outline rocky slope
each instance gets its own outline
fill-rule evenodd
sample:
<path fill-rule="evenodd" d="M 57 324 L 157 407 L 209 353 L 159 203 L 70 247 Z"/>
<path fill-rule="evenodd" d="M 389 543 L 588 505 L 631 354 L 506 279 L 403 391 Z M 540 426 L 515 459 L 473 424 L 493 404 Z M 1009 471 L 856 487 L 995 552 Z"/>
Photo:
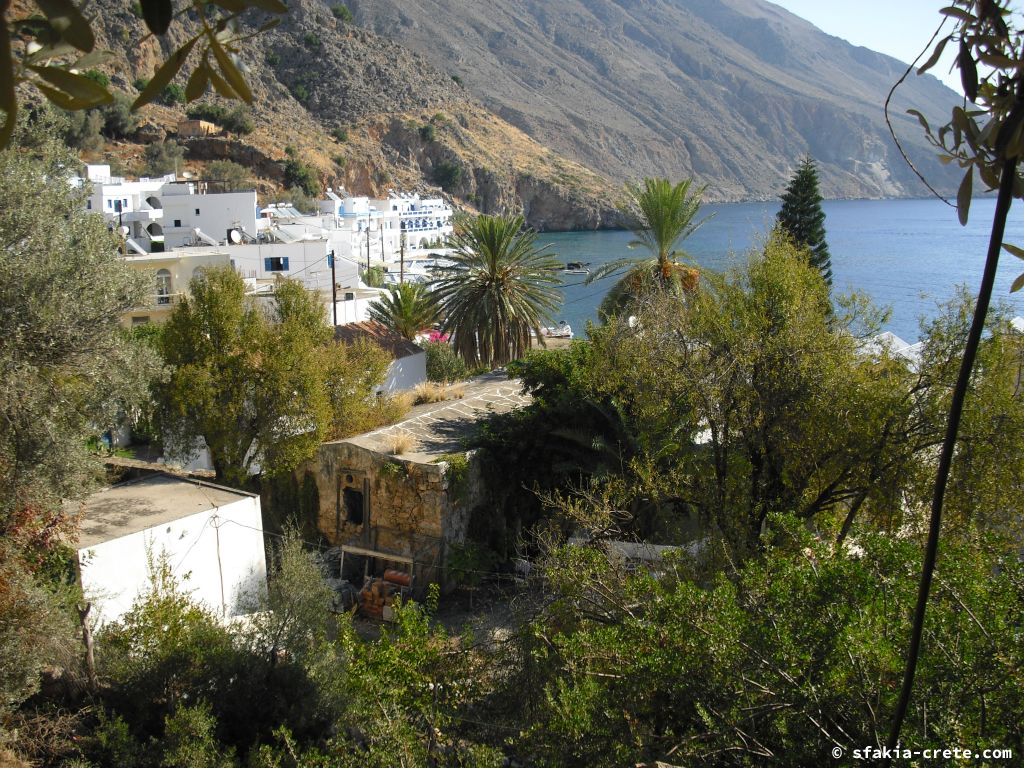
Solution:
<path fill-rule="evenodd" d="M 313 0 L 295 0 L 278 28 L 257 38 L 242 57 L 254 95 L 253 114 L 256 131 L 245 137 L 194 139 L 187 142 L 189 161 L 198 162 L 227 158 L 246 165 L 259 177 L 280 184 L 286 147 L 294 147 L 302 161 L 315 167 L 324 186 L 343 187 L 356 194 L 382 195 L 390 188 L 438 193 L 439 171 L 445 171 L 445 188 L 462 206 L 485 212 L 521 211 L 537 229 L 588 229 L 622 224 L 616 205 L 617 185 L 544 147 L 482 106 L 446 73 L 435 68 L 427 60 L 382 37 L 335 18 L 326 6 Z M 114 86 L 134 96 L 136 79 L 150 76 L 160 60 L 192 31 L 187 19 L 164 41 L 132 42 L 144 38 L 142 22 L 119 1 L 96 0 L 104 26 L 102 43 L 117 53 L 106 69 Z M 143 111 L 144 128 L 135 135 L 136 140 L 159 140 L 184 116 L 184 107 L 149 106 Z M 108 148 L 113 155 L 129 161 L 140 154 L 140 148 L 129 143 Z M 187 65 L 176 81 L 184 84 L 191 67 Z"/>
<path fill-rule="evenodd" d="M 677 178 L 692 175 L 709 184 L 708 195 L 718 199 L 773 198 L 780 192 L 800 156 L 808 152 L 819 161 L 824 193 L 832 197 L 920 195 L 926 193 L 895 148 L 881 114 L 886 93 L 906 67 L 896 60 L 832 37 L 765 0 L 513 0 L 500 3 L 466 3 L 459 0 L 349 0 L 358 22 L 419 52 L 440 69 L 458 76 L 484 104 L 543 144 L 617 181 L 655 174 Z M 956 180 L 956 170 L 940 166 L 905 109 L 913 105 L 931 117 L 945 117 L 958 97 L 934 78 L 910 76 L 894 108 L 896 129 L 915 162 L 937 185 L 948 189 Z M 922 48 L 931 32 L 921 30 Z"/>

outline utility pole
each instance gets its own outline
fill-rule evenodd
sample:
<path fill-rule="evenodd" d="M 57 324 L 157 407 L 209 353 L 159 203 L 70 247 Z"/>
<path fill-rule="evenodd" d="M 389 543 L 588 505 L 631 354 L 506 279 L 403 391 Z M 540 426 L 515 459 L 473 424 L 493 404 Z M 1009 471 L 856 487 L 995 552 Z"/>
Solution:
<path fill-rule="evenodd" d="M 406 238 L 405 233 L 401 231 L 400 238 L 400 284 L 404 284 L 404 254 Z"/>
<path fill-rule="evenodd" d="M 329 254 L 329 258 L 331 270 L 332 294 L 332 311 L 333 325 L 337 327 L 337 289 L 335 265 L 335 253 L 333 249 Z"/>

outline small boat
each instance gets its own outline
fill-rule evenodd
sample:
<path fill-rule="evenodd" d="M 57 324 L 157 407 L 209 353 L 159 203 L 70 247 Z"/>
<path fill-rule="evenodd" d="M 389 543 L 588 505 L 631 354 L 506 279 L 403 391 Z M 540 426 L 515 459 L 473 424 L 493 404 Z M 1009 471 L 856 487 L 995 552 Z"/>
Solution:
<path fill-rule="evenodd" d="M 557 326 L 542 327 L 541 332 L 545 338 L 564 338 L 573 339 L 573 332 L 569 324 L 564 320 L 559 322 Z"/>
<path fill-rule="evenodd" d="M 590 273 L 589 267 L 591 263 L 587 262 L 568 262 L 565 266 L 562 271 L 565 274 L 579 274 L 586 275 Z"/>

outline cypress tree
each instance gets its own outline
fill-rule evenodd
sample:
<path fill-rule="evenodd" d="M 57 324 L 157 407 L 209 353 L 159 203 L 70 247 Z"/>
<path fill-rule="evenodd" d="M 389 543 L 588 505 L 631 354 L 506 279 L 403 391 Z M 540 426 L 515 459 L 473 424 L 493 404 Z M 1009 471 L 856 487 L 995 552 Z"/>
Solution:
<path fill-rule="evenodd" d="M 808 155 L 802 161 L 782 197 L 782 207 L 777 216 L 777 223 L 793 240 L 796 245 L 810 249 L 810 263 L 819 269 L 827 284 L 831 287 L 832 279 L 831 260 L 826 240 L 824 223 L 825 215 L 821 207 L 822 198 L 820 194 L 816 167 L 812 158 Z"/>

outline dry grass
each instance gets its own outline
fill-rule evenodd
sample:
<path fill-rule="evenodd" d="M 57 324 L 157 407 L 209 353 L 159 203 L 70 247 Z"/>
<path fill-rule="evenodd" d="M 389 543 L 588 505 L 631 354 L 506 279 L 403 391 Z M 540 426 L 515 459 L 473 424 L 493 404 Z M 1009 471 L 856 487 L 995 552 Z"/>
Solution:
<path fill-rule="evenodd" d="M 456 384 L 448 385 L 447 390 L 449 399 L 458 399 L 460 400 L 464 398 L 466 393 L 466 383 L 458 383 Z"/>
<path fill-rule="evenodd" d="M 423 382 L 415 386 L 412 392 L 415 404 L 432 403 L 441 402 L 448 399 L 448 389 L 447 385 L 433 382 Z"/>
<path fill-rule="evenodd" d="M 399 455 L 411 451 L 416 445 L 416 441 L 413 435 L 404 431 L 399 431 L 386 436 L 384 441 L 387 452 L 393 455 Z"/>

